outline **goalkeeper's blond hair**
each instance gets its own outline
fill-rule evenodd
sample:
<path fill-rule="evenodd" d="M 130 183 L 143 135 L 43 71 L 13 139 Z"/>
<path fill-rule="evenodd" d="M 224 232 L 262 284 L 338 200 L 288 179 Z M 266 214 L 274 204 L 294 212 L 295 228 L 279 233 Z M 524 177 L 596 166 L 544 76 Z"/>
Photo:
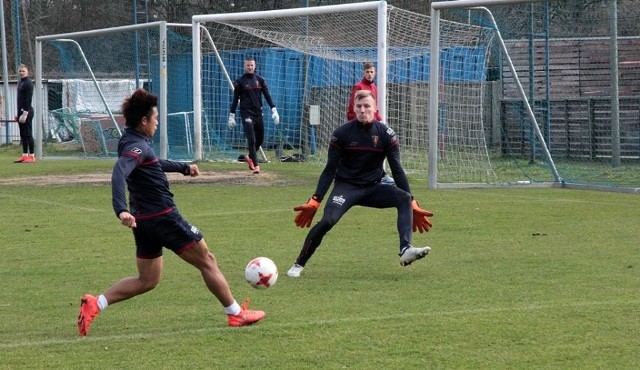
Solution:
<path fill-rule="evenodd" d="M 376 98 L 371 90 L 359 90 L 355 93 L 354 98 L 354 102 L 355 102 L 367 97 L 371 97 L 373 100 L 375 105 L 376 103 Z"/>

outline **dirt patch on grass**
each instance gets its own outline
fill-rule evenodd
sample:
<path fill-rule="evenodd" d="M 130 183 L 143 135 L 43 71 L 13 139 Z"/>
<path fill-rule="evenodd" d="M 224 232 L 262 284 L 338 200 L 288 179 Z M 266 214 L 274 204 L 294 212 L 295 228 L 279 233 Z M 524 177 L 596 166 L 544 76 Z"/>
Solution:
<path fill-rule="evenodd" d="M 205 183 L 236 184 L 249 184 L 259 186 L 270 186 L 276 183 L 284 183 L 275 173 L 263 172 L 259 174 L 253 174 L 248 171 L 231 171 L 229 172 L 202 172 L 199 176 L 195 177 L 185 176 L 178 173 L 166 173 L 170 183 Z M 12 178 L 0 179 L 0 185 L 19 185 L 23 184 L 36 185 L 59 185 L 82 184 L 110 184 L 111 180 L 111 174 L 79 174 L 61 176 L 55 175 Z"/>

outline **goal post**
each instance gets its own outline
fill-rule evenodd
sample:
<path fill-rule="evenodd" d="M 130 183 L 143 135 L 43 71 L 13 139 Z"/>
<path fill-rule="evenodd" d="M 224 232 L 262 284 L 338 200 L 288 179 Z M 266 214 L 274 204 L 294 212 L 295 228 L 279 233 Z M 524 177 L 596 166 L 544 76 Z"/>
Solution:
<path fill-rule="evenodd" d="M 637 76 L 640 71 L 637 51 L 640 47 L 640 34 L 637 27 L 639 15 L 630 4 L 613 0 L 601 2 L 574 2 L 530 0 L 454 0 L 432 2 L 430 8 L 433 51 L 430 62 L 430 111 L 439 111 L 437 116 L 430 116 L 429 187 L 451 187 L 467 186 L 466 182 L 452 181 L 447 172 L 452 165 L 462 169 L 463 164 L 451 160 L 449 148 L 462 142 L 450 136 L 452 124 L 457 123 L 451 104 L 456 99 L 450 92 L 455 82 L 442 77 L 450 68 L 445 57 L 436 53 L 451 49 L 451 21 L 470 26 L 475 25 L 493 30 L 495 34 L 490 49 L 486 88 L 492 104 L 484 104 L 485 140 L 489 140 L 489 168 L 495 173 L 495 185 L 525 184 L 529 186 L 550 186 L 635 193 L 640 186 L 636 175 L 640 169 L 640 128 L 637 117 L 640 104 Z M 462 154 L 463 149 L 453 151 Z"/>
<path fill-rule="evenodd" d="M 440 108 L 440 93 L 441 83 L 439 70 L 441 66 L 440 53 L 441 38 L 440 33 L 440 9 L 446 9 L 471 8 L 481 10 L 487 13 L 496 34 L 497 41 L 513 75 L 513 79 L 520 97 L 523 101 L 527 115 L 530 120 L 536 136 L 539 141 L 546 159 L 549 163 L 555 182 L 561 183 L 562 179 L 556 168 L 531 106 L 510 57 L 492 13 L 486 6 L 495 5 L 503 5 L 507 3 L 529 3 L 544 0 L 452 0 L 454 1 L 431 2 L 431 42 L 432 46 L 430 60 L 430 96 L 429 107 L 432 112 L 438 112 Z M 438 178 L 439 126 L 440 115 L 430 115 L 429 128 L 429 188 L 439 188 Z"/>
<path fill-rule="evenodd" d="M 200 111 L 208 108 L 203 106 L 203 48 L 214 54 L 225 79 L 230 85 L 230 95 L 233 95 L 232 76 L 241 72 L 237 69 L 229 71 L 219 54 L 218 50 L 228 51 L 236 46 L 219 39 L 214 41 L 212 37 L 213 32 L 208 32 L 206 24 L 217 24 L 242 29 L 240 25 L 234 26 L 235 24 L 248 23 L 255 21 L 263 22 L 270 19 L 297 19 L 302 26 L 297 29 L 298 35 L 302 41 L 302 45 L 288 45 L 286 39 L 287 35 L 258 36 L 266 39 L 270 37 L 274 39 L 269 47 L 274 48 L 290 48 L 299 49 L 304 53 L 313 48 L 322 47 L 332 48 L 332 45 L 320 45 L 314 44 L 313 36 L 309 34 L 308 26 L 304 26 L 306 20 L 310 17 L 319 17 L 325 15 L 335 15 L 345 13 L 371 12 L 376 15 L 377 25 L 374 35 L 377 36 L 377 50 L 375 57 L 377 68 L 378 106 L 382 115 L 386 113 L 386 47 L 387 5 L 385 1 L 370 1 L 361 3 L 322 6 L 277 10 L 219 14 L 197 15 L 192 17 L 193 65 L 193 80 L 194 111 Z M 200 117 L 195 117 L 194 125 L 195 149 L 195 159 L 204 159 L 201 137 L 202 126 Z M 245 47 L 246 56 L 256 52 Z M 215 43 L 222 43 L 221 48 Z M 229 104 L 232 99 L 229 95 Z"/>
<path fill-rule="evenodd" d="M 433 113 L 429 110 L 429 95 L 430 17 L 389 5 L 383 1 L 254 12 L 193 16 L 193 29 L 194 111 L 202 110 L 202 116 L 212 118 L 212 128 L 225 147 L 223 151 L 204 150 L 200 158 L 234 160 L 230 148 L 240 152 L 246 145 L 239 127 L 229 130 L 226 125 L 232 94 L 228 80 L 228 74 L 241 75 L 243 59 L 250 55 L 257 61 L 257 73 L 266 78 L 281 119 L 277 128 L 272 125 L 265 109 L 265 150 L 285 148 L 292 154 L 302 154 L 306 161 L 324 164 L 331 132 L 346 120 L 346 111 L 351 89 L 362 77 L 363 62 L 372 62 L 376 65 L 379 109 L 385 122 L 396 132 L 402 146 L 401 157 L 406 173 L 427 184 L 428 122 Z M 435 114 L 447 114 L 459 124 L 448 126 L 448 141 L 439 142 L 436 147 L 446 152 L 450 164 L 444 171 L 452 181 L 495 182 L 482 127 L 484 94 L 489 48 L 494 31 L 486 27 L 472 26 L 443 20 L 451 45 L 441 56 L 448 66 L 440 70 L 448 82 L 446 94 L 456 99 Z"/>
<path fill-rule="evenodd" d="M 143 88 L 158 97 L 158 130 L 152 139 L 152 144 L 159 157 L 180 160 L 191 160 L 192 100 L 190 94 L 190 65 L 191 53 L 190 24 L 177 24 L 161 21 L 134 25 L 41 36 L 36 37 L 35 90 L 34 98 L 36 114 L 34 128 L 37 156 L 48 156 L 115 156 L 119 137 L 125 122 L 120 110 L 122 101 L 137 88 Z"/>
<path fill-rule="evenodd" d="M 623 166 L 637 172 L 634 160 L 640 158 L 640 130 L 634 115 L 638 108 L 637 67 L 637 51 L 640 46 L 635 19 L 628 19 L 620 65 L 628 94 L 619 97 L 627 106 L 620 110 L 620 139 L 608 118 L 616 112 L 608 96 L 610 67 L 606 29 L 605 7 L 593 5 L 588 11 L 571 2 L 532 0 L 458 0 L 431 3 L 430 15 L 411 12 L 379 1 L 254 12 L 197 15 L 192 18 L 193 110 L 201 112 L 200 118 L 194 116 L 196 136 L 204 136 L 205 127 L 214 139 L 207 148 L 198 137 L 193 141 L 197 159 L 234 160 L 247 146 L 239 124 L 233 130 L 226 127 L 233 92 L 229 81 L 242 74 L 244 58 L 251 55 L 257 62 L 256 72 L 266 79 L 280 116 L 280 125 L 274 126 L 265 108 L 265 151 L 302 155 L 306 161 L 323 165 L 332 130 L 346 121 L 346 111 L 351 88 L 362 78 L 362 63 L 371 61 L 376 65 L 379 107 L 384 120 L 397 134 L 401 147 L 402 163 L 408 175 L 430 187 L 561 186 L 576 182 L 597 183 L 610 179 L 633 186 L 633 177 L 604 164 L 615 154 L 619 139 Z M 547 20 L 534 17 L 546 14 Z M 583 18 L 597 13 L 598 18 Z"/>
<path fill-rule="evenodd" d="M 640 47 L 639 16 L 631 3 L 572 2 L 533 0 L 455 0 L 432 2 L 423 14 L 398 8 L 381 1 L 252 12 L 196 15 L 186 26 L 161 22 L 36 37 L 34 130 L 37 156 L 112 156 L 123 121 L 118 110 L 123 98 L 140 86 L 159 96 L 160 123 L 152 142 L 160 157 L 182 160 L 236 160 L 247 144 L 239 124 L 233 130 L 227 127 L 233 80 L 243 72 L 243 60 L 249 55 L 257 61 L 257 73 L 265 77 L 281 118 L 275 127 L 266 108 L 264 151 L 275 150 L 276 157 L 302 159 L 322 166 L 332 131 L 344 122 L 351 88 L 361 79 L 363 62 L 376 64 L 379 108 L 385 122 L 395 131 L 400 142 L 403 166 L 409 175 L 430 187 L 502 186 L 516 184 L 536 186 L 640 188 L 636 175 L 640 170 L 640 126 L 637 119 L 640 103 L 637 77 L 640 71 L 637 51 Z"/>

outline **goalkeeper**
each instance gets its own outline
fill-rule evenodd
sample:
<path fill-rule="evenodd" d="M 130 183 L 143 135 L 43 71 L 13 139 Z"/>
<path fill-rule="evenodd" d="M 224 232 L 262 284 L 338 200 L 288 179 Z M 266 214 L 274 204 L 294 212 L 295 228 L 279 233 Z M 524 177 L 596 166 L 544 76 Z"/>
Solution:
<path fill-rule="evenodd" d="M 234 83 L 234 93 L 228 121 L 228 128 L 233 129 L 236 124 L 235 113 L 239 102 L 240 108 L 240 114 L 244 132 L 246 137 L 249 155 L 244 157 L 251 171 L 255 174 L 260 174 L 260 169 L 257 158 L 257 151 L 261 146 L 264 140 L 264 124 L 262 112 L 262 96 L 263 94 L 271 110 L 273 120 L 275 125 L 279 125 L 279 116 L 276 108 L 269 91 L 268 86 L 264 78 L 255 73 L 256 63 L 253 57 L 247 57 L 244 62 L 244 74 L 237 79 Z"/>
<path fill-rule="evenodd" d="M 286 274 L 292 277 L 299 277 L 307 263 L 321 243 L 323 238 L 350 208 L 357 205 L 375 208 L 397 208 L 397 224 L 400 245 L 399 249 L 400 265 L 407 266 L 430 253 L 431 247 L 416 248 L 411 245 L 412 231 L 428 232 L 432 225 L 428 217 L 434 215 L 429 211 L 423 210 L 412 196 L 408 180 L 400 161 L 399 143 L 394 131 L 385 124 L 373 118 L 377 107 L 373 92 L 366 90 L 357 91 L 354 98 L 356 118 L 338 127 L 332 134 L 326 165 L 318 180 L 315 192 L 307 203 L 293 208 L 298 212 L 294 221 L 298 227 L 309 227 L 317 210 L 333 181 L 334 185 L 329 196 L 321 219 L 308 233 L 296 261 Z M 384 185 L 381 181 L 383 176 L 382 163 L 386 157 L 397 186 Z"/>

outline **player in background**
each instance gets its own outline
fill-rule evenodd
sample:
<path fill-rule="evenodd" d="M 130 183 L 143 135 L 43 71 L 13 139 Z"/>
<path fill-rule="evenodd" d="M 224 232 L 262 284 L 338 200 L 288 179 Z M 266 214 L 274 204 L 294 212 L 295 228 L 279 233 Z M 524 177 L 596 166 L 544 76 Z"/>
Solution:
<path fill-rule="evenodd" d="M 377 104 L 377 87 L 374 81 L 375 75 L 376 74 L 375 67 L 372 63 L 366 61 L 363 65 L 363 76 L 361 80 L 356 84 L 352 87 L 348 104 L 346 117 L 348 121 L 356 119 L 356 113 L 354 109 L 354 101 L 355 95 L 358 91 L 362 90 L 366 90 L 371 91 Z M 379 112 L 377 108 L 376 109 L 374 117 L 377 121 L 382 121 L 383 119 Z"/>
<path fill-rule="evenodd" d="M 229 326 L 242 326 L 254 323 L 266 317 L 264 312 L 247 310 L 248 301 L 241 306 L 235 300 L 224 276 L 218 267 L 215 257 L 209 250 L 201 232 L 185 220 L 176 208 L 165 172 L 177 172 L 194 177 L 200 174 L 198 165 L 169 161 L 157 157 L 149 143 L 158 127 L 157 97 L 139 88 L 123 102 L 121 109 L 126 120 L 126 126 L 118 145 L 118 157 L 112 173 L 112 200 L 113 208 L 122 225 L 131 228 L 135 239 L 138 275 L 121 279 L 98 296 L 86 295 L 82 296 L 77 325 L 80 336 L 86 336 L 93 319 L 108 306 L 147 292 L 155 288 L 160 280 L 163 268 L 163 247 L 167 248 L 200 271 L 206 286 L 222 305 L 226 313 Z M 127 187 L 129 191 L 129 205 L 127 208 L 126 191 Z"/>
<path fill-rule="evenodd" d="M 13 163 L 35 163 L 34 144 L 33 131 L 32 124 L 34 113 L 32 106 L 33 89 L 33 84 L 29 76 L 29 70 L 26 65 L 21 64 L 18 69 L 20 78 L 17 89 L 17 112 L 18 116 L 15 118 L 18 122 L 20 137 L 22 148 L 22 155 Z"/>
<path fill-rule="evenodd" d="M 235 116 L 236 109 L 239 102 L 240 110 L 240 114 L 247 143 L 249 155 L 244 157 L 251 171 L 255 174 L 261 173 L 257 157 L 257 151 L 263 143 L 264 139 L 264 125 L 262 109 L 262 98 L 263 94 L 271 110 L 272 116 L 275 126 L 279 124 L 279 116 L 276 108 L 269 91 L 268 86 L 264 78 L 255 73 L 256 63 L 253 57 L 247 57 L 244 62 L 244 74 L 237 79 L 234 83 L 234 93 L 229 115 L 228 124 L 229 129 L 233 129 L 236 125 Z"/>
<path fill-rule="evenodd" d="M 426 256 L 431 251 L 430 247 L 415 248 L 411 245 L 412 231 L 428 232 L 432 225 L 428 217 L 434 215 L 429 211 L 423 210 L 412 196 L 408 180 L 400 161 L 399 143 L 394 131 L 388 126 L 374 118 L 377 107 L 373 93 L 368 90 L 357 91 L 354 97 L 354 107 L 356 118 L 338 127 L 331 136 L 327 162 L 318 180 L 315 192 L 306 204 L 297 206 L 293 209 L 298 212 L 294 220 L 298 227 L 309 227 L 319 206 L 333 182 L 333 188 L 328 198 L 321 220 L 309 230 L 294 265 L 287 272 L 288 276 L 299 277 L 307 263 L 321 243 L 323 238 L 350 208 L 357 205 L 375 208 L 397 208 L 397 226 L 400 244 L 399 253 L 401 266 L 408 266 L 413 262 Z M 382 163 L 387 158 L 397 186 L 384 185 L 380 182 L 383 176 Z"/>
<path fill-rule="evenodd" d="M 377 104 L 377 87 L 374 81 L 376 73 L 375 66 L 369 62 L 365 62 L 363 65 L 363 77 L 359 82 L 352 87 L 347 109 L 347 120 L 349 121 L 356 118 L 356 114 L 354 110 L 354 99 L 355 95 L 358 91 L 365 90 L 371 91 Z M 395 183 L 393 178 L 389 176 L 385 172 L 381 181 L 384 184 L 392 185 Z M 383 119 L 377 108 L 374 117 L 377 121 L 383 121 Z M 384 162 L 383 164 L 383 171 L 384 169 Z"/>

